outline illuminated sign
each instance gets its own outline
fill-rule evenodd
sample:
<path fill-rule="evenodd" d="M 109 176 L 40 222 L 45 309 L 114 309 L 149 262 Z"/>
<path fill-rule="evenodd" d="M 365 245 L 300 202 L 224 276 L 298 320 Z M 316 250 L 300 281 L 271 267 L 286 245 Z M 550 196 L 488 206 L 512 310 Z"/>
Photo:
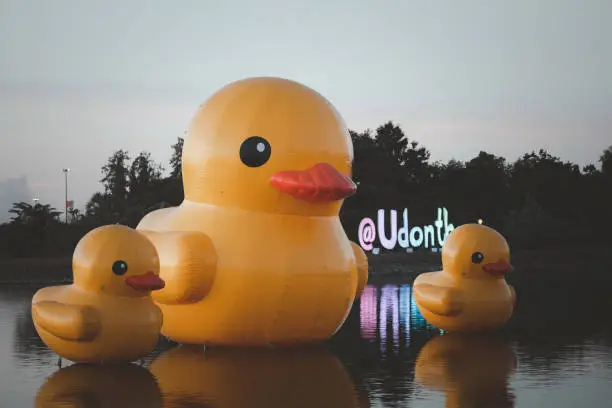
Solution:
<path fill-rule="evenodd" d="M 442 207 L 437 209 L 437 218 L 432 225 L 416 226 L 409 226 L 408 211 L 406 207 L 402 213 L 402 227 L 398 229 L 398 211 L 394 210 L 390 210 L 389 223 L 386 219 L 386 210 L 379 208 L 376 222 L 368 217 L 362 219 L 358 228 L 358 235 L 359 243 L 363 250 L 378 253 L 380 248 L 373 246 L 377 238 L 381 246 L 388 250 L 393 250 L 398 244 L 408 251 L 419 247 L 430 248 L 438 248 L 443 246 L 444 242 L 450 233 L 454 229 L 454 225 L 448 222 L 448 212 L 446 208 Z"/>

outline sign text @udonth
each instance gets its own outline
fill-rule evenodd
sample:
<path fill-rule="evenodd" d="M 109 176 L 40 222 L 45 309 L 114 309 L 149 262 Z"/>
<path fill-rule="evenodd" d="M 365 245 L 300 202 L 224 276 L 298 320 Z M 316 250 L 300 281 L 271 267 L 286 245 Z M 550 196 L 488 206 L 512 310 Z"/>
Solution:
<path fill-rule="evenodd" d="M 402 224 L 398 229 L 398 211 L 394 210 L 388 211 L 389 215 L 387 220 L 387 210 L 381 209 L 378 210 L 376 222 L 368 217 L 363 218 L 360 223 L 358 229 L 359 245 L 366 251 L 378 251 L 378 247 L 374 245 L 376 241 L 386 250 L 394 250 L 398 243 L 402 248 L 408 249 L 411 248 L 415 249 L 420 247 L 429 248 L 438 248 L 443 246 L 444 242 L 450 233 L 454 229 L 454 225 L 448 222 L 448 210 L 443 207 L 437 209 L 437 217 L 432 224 L 421 226 L 410 226 L 409 221 L 409 213 L 407 208 L 403 209 L 401 218 Z"/>

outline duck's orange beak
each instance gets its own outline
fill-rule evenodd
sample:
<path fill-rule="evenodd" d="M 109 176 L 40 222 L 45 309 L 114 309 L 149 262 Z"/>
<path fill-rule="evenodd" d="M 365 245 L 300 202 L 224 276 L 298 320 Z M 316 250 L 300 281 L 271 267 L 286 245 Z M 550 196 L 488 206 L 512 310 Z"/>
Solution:
<path fill-rule="evenodd" d="M 483 265 L 483 270 L 488 273 L 494 277 L 503 277 L 507 273 L 513 270 L 513 266 L 509 263 L 505 261 L 501 260 L 500 261 Z"/>
<path fill-rule="evenodd" d="M 151 291 L 163 289 L 165 286 L 165 282 L 157 275 L 150 271 L 142 275 L 131 276 L 126 279 L 125 283 L 129 286 L 136 290 L 141 291 Z"/>
<path fill-rule="evenodd" d="M 356 192 L 357 187 L 351 179 L 341 173 L 328 163 L 319 163 L 306 170 L 300 171 L 282 171 L 272 175 L 270 182 L 273 187 L 298 199 L 315 203 L 322 203 L 335 201 L 343 199 L 352 195 Z"/>

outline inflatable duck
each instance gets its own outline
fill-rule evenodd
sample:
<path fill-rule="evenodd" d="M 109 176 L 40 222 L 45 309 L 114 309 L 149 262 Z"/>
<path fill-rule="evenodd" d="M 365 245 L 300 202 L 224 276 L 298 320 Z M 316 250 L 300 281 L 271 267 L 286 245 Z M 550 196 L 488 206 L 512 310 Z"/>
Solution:
<path fill-rule="evenodd" d="M 211 402 L 217 408 L 258 408 L 262 407 L 275 408 L 307 408 L 327 406 L 338 408 L 369 407 L 369 398 L 363 393 L 357 391 L 354 383 L 342 364 L 336 357 L 324 349 L 318 348 L 285 348 L 279 349 L 257 348 L 210 348 L 205 351 L 203 346 L 192 345 L 175 348 L 163 353 L 150 364 L 150 371 L 157 378 L 163 397 L 164 407 L 193 406 L 210 406 Z"/>
<path fill-rule="evenodd" d="M 101 408 L 159 408 L 163 407 L 161 392 L 154 377 L 147 369 L 134 364 L 120 365 L 96 365 L 74 364 L 60 369 L 49 377 L 40 388 L 35 399 L 35 408 L 48 408 L 65 407 L 86 408 L 90 407 Z"/>
<path fill-rule="evenodd" d="M 423 316 L 430 324 L 446 331 L 472 331 L 494 329 L 504 325 L 512 315 L 515 302 L 515 291 L 504 279 L 505 274 L 513 269 L 509 261 L 509 247 L 504 237 L 492 228 L 478 224 L 464 224 L 453 230 L 442 247 L 442 271 L 419 274 L 413 283 L 415 303 Z"/>
<path fill-rule="evenodd" d="M 473 333 L 448 333 L 433 338 L 420 350 L 415 366 L 415 378 L 417 382 L 427 387 L 446 392 L 446 408 L 463 407 L 512 407 L 514 403 L 514 397 L 509 388 L 508 380 L 516 368 L 516 356 L 508 342 L 500 337 Z"/>
<path fill-rule="evenodd" d="M 156 347 L 162 322 L 161 312 L 151 299 L 150 292 L 164 288 L 164 282 L 159 276 L 159 260 L 154 246 L 144 235 L 129 227 L 118 225 L 110 225 L 93 229 L 81 239 L 74 250 L 73 259 L 74 284 L 43 288 L 36 292 L 32 300 L 32 318 L 37 332 L 47 346 L 62 357 L 75 362 L 120 362 L 133 361 L 150 353 Z"/>
<path fill-rule="evenodd" d="M 155 245 L 160 257 L 161 275 L 167 287 L 152 296 L 164 313 L 163 334 L 178 343 L 240 346 L 284 345 L 325 341 L 339 329 L 367 281 L 367 259 L 360 247 L 348 240 L 338 216 L 343 200 L 356 192 L 356 186 L 350 178 L 353 155 L 352 141 L 343 120 L 333 106 L 322 96 L 304 85 L 281 78 L 249 78 L 232 83 L 211 96 L 199 109 L 188 130 L 182 154 L 182 167 L 185 198 L 180 206 L 156 210 L 143 218 L 137 228 L 148 236 Z"/>

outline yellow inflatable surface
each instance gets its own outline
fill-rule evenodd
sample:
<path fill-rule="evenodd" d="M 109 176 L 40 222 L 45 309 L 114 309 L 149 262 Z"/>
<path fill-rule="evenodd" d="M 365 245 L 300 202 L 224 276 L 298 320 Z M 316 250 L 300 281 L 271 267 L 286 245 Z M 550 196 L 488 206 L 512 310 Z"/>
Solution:
<path fill-rule="evenodd" d="M 517 361 L 516 356 L 509 343 L 500 337 L 470 333 L 449 333 L 432 338 L 421 350 L 418 356 L 415 368 L 415 379 L 421 384 L 432 389 L 444 391 L 446 395 L 446 407 L 514 407 L 514 397 L 509 388 L 509 377 L 515 372 Z"/>
<path fill-rule="evenodd" d="M 352 142 L 344 121 L 332 105 L 321 95 L 309 88 L 293 81 L 277 78 L 251 78 L 231 83 L 211 96 L 199 109 L 188 130 L 183 150 L 182 165 L 185 199 L 180 206 L 154 211 L 143 218 L 137 228 L 145 233 L 156 246 L 166 287 L 152 295 L 164 314 L 163 334 L 179 343 L 243 346 L 282 345 L 325 341 L 337 331 L 346 319 L 355 298 L 360 295 L 367 281 L 367 260 L 361 248 L 348 240 L 339 219 L 339 211 L 345 198 L 356 192 L 356 186 L 350 178 L 353 155 Z"/>
<path fill-rule="evenodd" d="M 75 362 L 122 362 L 133 361 L 150 353 L 156 347 L 162 322 L 162 313 L 149 296 L 151 291 L 163 288 L 165 283 L 159 276 L 159 260 L 154 246 L 144 235 L 131 228 L 119 225 L 110 225 L 93 229 L 78 242 L 73 255 L 74 284 L 42 288 L 32 298 L 32 316 L 35 328 L 43 341 L 48 347 L 61 356 Z"/>
<path fill-rule="evenodd" d="M 448 237 L 442 249 L 442 271 L 420 274 L 415 280 L 413 286 L 415 300 L 418 308 L 425 319 L 433 325 L 446 331 L 473 331 L 494 329 L 504 325 L 512 315 L 515 302 L 515 291 L 504 279 L 505 274 L 512 270 L 509 258 L 509 247 L 504 237 L 492 228 L 478 224 L 465 224 L 454 229 Z"/>
<path fill-rule="evenodd" d="M 194 406 L 212 406 L 220 408 L 297 408 L 328 407 L 341 408 L 370 407 L 367 395 L 356 391 L 355 385 L 342 364 L 337 358 L 322 348 L 305 349 L 289 348 L 283 349 L 247 348 L 237 349 L 219 348 L 204 350 L 203 346 L 183 346 L 165 352 L 151 363 L 150 370 L 157 379 L 164 398 L 164 407 Z"/>
<path fill-rule="evenodd" d="M 61 407 L 84 408 L 158 408 L 163 407 L 161 393 L 155 378 L 147 369 L 133 364 L 121 365 L 89 365 L 75 364 L 60 369 L 49 377 L 40 388 L 35 399 L 35 408 L 57 408 Z"/>

